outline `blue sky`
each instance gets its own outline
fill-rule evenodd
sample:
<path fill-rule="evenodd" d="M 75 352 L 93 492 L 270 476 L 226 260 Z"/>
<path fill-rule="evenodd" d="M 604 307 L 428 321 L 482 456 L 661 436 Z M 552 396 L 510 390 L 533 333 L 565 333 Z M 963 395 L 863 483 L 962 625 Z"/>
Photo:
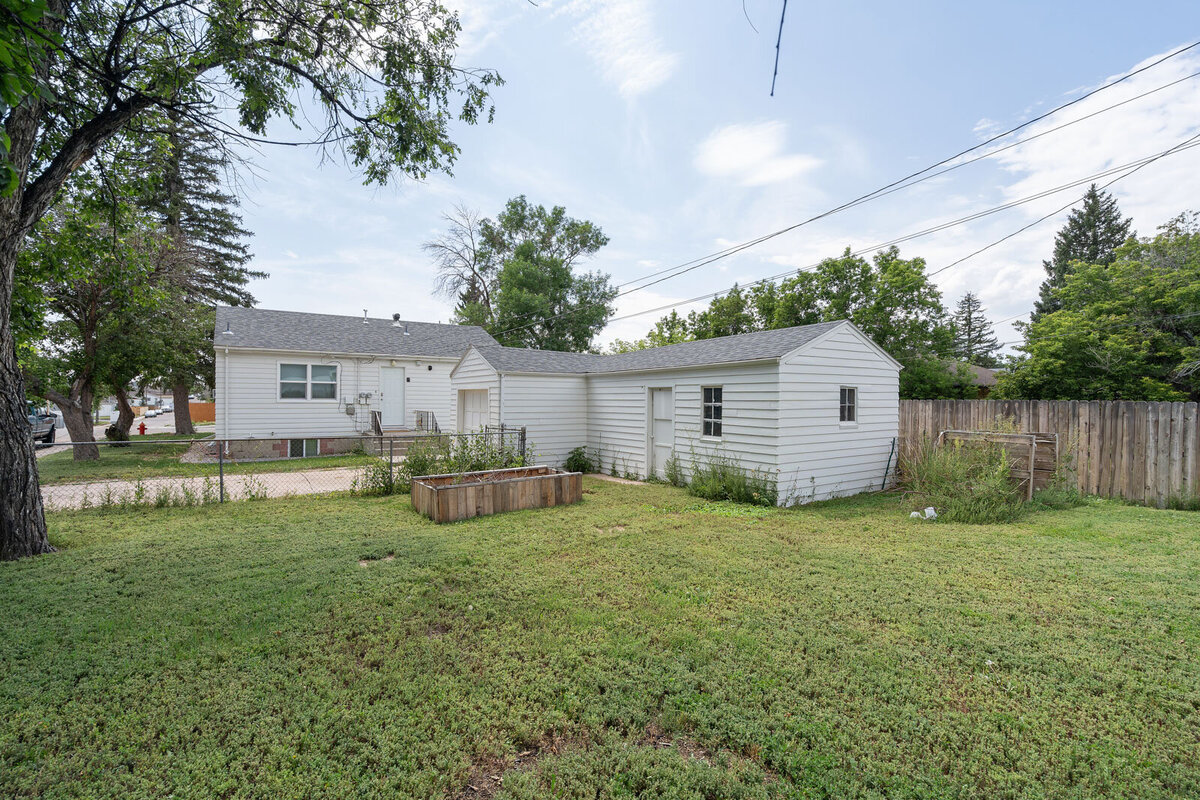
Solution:
<path fill-rule="evenodd" d="M 517 193 L 600 224 L 612 241 L 588 266 L 609 272 L 618 284 L 791 224 L 918 170 L 1200 38 L 1200 3 L 1156 2 L 1133 7 L 1113 2 L 946 3 L 789 3 L 776 94 L 768 96 L 781 0 L 701 2 L 458 0 L 464 27 L 460 63 L 497 69 L 508 83 L 495 93 L 496 121 L 455 131 L 462 153 L 452 175 L 366 187 L 350 168 L 305 149 L 266 148 L 254 156 L 255 174 L 240 189 L 256 265 L 271 275 L 252 287 L 262 307 L 309 311 L 447 321 L 453 303 L 433 295 L 433 271 L 420 246 L 445 228 L 440 216 L 460 201 L 491 217 Z M 1195 78 L 915 187 L 827 219 L 683 276 L 619 298 L 617 316 L 625 316 L 816 262 L 847 247 L 862 248 L 1157 153 L 1200 131 L 1200 78 Z M 980 293 L 994 321 L 1029 311 L 1061 218 L 1051 220 L 936 277 L 949 306 L 967 289 Z M 1111 189 L 1142 235 L 1186 208 L 1200 209 L 1200 147 L 1154 163 Z M 935 270 L 1080 196 L 1083 186 L 900 246 L 904 256 L 921 255 Z M 1200 47 L 1021 132 L 1025 137 L 1200 70 Z M 612 322 L 598 342 L 642 336 L 663 311 Z M 1014 339 L 1010 323 L 998 326 L 1002 341 Z"/>

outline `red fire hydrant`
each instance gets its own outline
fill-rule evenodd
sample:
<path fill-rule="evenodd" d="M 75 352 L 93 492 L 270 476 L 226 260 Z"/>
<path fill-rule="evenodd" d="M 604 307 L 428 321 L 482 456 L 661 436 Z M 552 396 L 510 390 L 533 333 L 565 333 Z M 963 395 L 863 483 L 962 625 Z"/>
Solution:
<path fill-rule="evenodd" d="M 138 429 L 139 435 L 146 435 L 146 426 L 145 422 L 139 423 Z"/>

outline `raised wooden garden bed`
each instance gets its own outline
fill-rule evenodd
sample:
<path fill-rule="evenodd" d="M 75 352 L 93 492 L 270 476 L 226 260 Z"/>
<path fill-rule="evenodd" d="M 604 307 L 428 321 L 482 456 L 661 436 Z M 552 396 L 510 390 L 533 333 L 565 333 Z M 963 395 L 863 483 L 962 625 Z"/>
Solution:
<path fill-rule="evenodd" d="M 533 466 L 475 472 L 414 477 L 412 481 L 411 500 L 414 508 L 434 521 L 441 523 L 515 510 L 547 507 L 574 503 L 582 500 L 582 473 L 566 472 L 546 466 Z"/>

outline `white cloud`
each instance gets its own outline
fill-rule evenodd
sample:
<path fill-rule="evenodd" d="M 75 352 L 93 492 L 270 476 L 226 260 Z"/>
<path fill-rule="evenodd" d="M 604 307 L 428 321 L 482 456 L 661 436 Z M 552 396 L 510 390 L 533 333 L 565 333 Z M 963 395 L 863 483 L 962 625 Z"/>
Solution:
<path fill-rule="evenodd" d="M 599 67 L 605 80 L 614 85 L 623 97 L 631 99 L 657 88 L 673 76 L 680 62 L 680 55 L 667 49 L 655 31 L 654 21 L 650 10 L 651 4 L 642 0 L 579 0 L 564 7 L 561 11 L 581 18 L 574 30 L 575 36 Z"/>
<path fill-rule="evenodd" d="M 808 154 L 792 154 L 785 152 L 787 125 L 779 120 L 766 122 L 730 125 L 715 130 L 697 146 L 694 165 L 700 172 L 711 177 L 734 180 L 745 186 L 760 186 L 793 179 L 821 165 L 823 160 Z"/>

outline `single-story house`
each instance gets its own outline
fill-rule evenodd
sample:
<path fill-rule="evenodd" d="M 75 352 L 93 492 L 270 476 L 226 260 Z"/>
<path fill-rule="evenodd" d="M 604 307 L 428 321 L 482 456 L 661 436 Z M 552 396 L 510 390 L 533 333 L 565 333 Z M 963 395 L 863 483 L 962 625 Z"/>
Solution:
<path fill-rule="evenodd" d="M 255 440 L 238 451 L 245 457 L 296 457 L 331 452 L 349 442 L 334 437 L 429 430 L 468 432 L 487 426 L 523 426 L 539 461 L 559 465 L 573 448 L 585 445 L 605 469 L 643 477 L 663 475 L 673 455 L 687 472 L 698 461 L 722 455 L 775 481 L 782 502 L 807 501 L 879 488 L 895 458 L 893 447 L 898 431 L 898 363 L 851 323 L 842 321 L 696 341 L 616 355 L 553 352 L 503 347 L 479 327 L 223 307 L 216 314 L 216 438 Z"/>
<path fill-rule="evenodd" d="M 372 433 L 377 422 L 385 432 L 455 429 L 456 395 L 450 388 L 450 372 L 471 345 L 497 345 L 494 339 L 480 327 L 307 313 L 236 307 L 217 307 L 214 335 L 215 365 L 216 438 L 221 439 L 255 438 L 273 441 L 260 457 L 317 455 L 334 447 L 333 437 Z"/>
<path fill-rule="evenodd" d="M 584 445 L 599 458 L 604 471 L 663 477 L 667 461 L 674 454 L 687 472 L 695 462 L 720 454 L 776 480 L 781 503 L 804 502 L 880 488 L 890 461 L 894 467 L 898 417 L 898 363 L 851 323 L 841 321 L 689 342 L 621 354 L 601 355 L 531 350 L 473 343 L 451 373 L 451 386 L 456 396 L 458 431 L 499 424 L 524 427 L 541 460 L 561 462 L 572 448 Z"/>

